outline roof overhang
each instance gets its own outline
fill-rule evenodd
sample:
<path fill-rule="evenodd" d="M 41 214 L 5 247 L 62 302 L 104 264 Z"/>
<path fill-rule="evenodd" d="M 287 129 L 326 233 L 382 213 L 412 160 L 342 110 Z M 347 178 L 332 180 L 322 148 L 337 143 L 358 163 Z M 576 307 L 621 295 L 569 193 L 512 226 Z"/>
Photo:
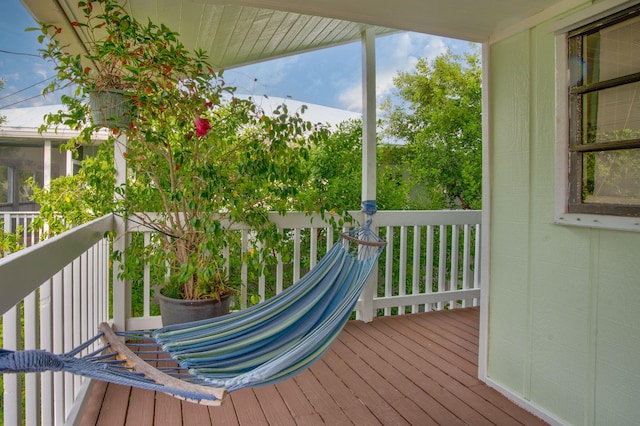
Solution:
<path fill-rule="evenodd" d="M 162 23 L 180 33 L 183 44 L 190 49 L 200 48 L 208 52 L 212 65 L 222 68 L 230 68 L 275 58 L 356 41 L 364 30 L 369 29 L 380 35 L 401 31 L 411 31 L 477 42 L 487 42 L 497 35 L 528 22 L 533 22 L 536 16 L 543 16 L 550 11 L 564 10 L 591 2 L 586 0 L 441 0 L 245 0 L 139 0 L 124 2 L 131 15 L 144 22 L 149 18 L 156 23 Z M 61 27 L 68 36 L 67 42 L 73 46 L 81 46 L 83 35 L 69 23 L 80 19 L 76 5 L 78 0 L 21 0 L 36 20 Z"/>

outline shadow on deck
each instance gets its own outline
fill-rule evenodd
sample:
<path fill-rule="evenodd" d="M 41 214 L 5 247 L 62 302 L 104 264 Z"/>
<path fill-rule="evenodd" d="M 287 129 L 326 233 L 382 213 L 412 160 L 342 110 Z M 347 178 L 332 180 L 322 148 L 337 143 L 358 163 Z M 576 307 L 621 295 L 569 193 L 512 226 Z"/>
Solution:
<path fill-rule="evenodd" d="M 349 322 L 332 348 L 308 370 L 279 384 L 233 392 L 221 407 L 206 407 L 178 400 L 163 394 L 100 382 L 94 383 L 81 425 L 309 425 L 338 424 L 375 425 L 459 425 L 540 425 L 544 422 L 517 406 L 477 379 L 479 308 L 472 308 L 392 317 L 379 318 L 368 324 L 357 321 Z"/>

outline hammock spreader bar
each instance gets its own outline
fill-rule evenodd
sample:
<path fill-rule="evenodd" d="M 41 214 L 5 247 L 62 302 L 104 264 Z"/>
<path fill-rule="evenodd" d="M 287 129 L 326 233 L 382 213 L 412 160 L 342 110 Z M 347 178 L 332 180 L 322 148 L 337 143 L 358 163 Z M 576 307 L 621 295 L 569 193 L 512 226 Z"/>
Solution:
<path fill-rule="evenodd" d="M 105 322 L 99 326 L 100 333 L 71 352 L 58 355 L 39 350 L 17 351 L 0 350 L 0 373 L 60 371 L 83 375 L 90 378 L 167 393 L 178 398 L 207 405 L 219 405 L 227 393 L 241 388 L 265 385 L 283 380 L 307 368 L 328 350 L 349 318 L 385 244 L 366 226 L 345 234 L 311 271 L 289 288 L 272 298 L 248 309 L 217 318 L 165 327 L 152 332 L 115 333 Z M 138 355 L 122 342 L 121 336 L 144 340 L 142 352 Z M 149 346 L 158 346 L 172 358 L 145 360 L 142 353 L 152 356 L 155 352 Z M 86 355 L 80 355 L 101 337 L 106 346 Z M 177 361 L 180 367 L 165 368 L 153 366 L 166 361 Z"/>

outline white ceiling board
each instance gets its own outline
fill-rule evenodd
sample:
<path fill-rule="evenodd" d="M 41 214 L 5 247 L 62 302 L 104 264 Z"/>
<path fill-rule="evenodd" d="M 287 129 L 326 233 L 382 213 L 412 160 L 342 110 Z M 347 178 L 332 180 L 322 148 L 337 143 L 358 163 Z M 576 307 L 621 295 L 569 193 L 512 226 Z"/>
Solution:
<path fill-rule="evenodd" d="M 401 30 L 413 31 L 480 42 L 487 41 L 492 34 L 519 21 L 539 13 L 561 1 L 557 0 L 391 0 L 219 0 L 192 0 L 198 2 L 214 4 L 238 5 L 267 8 L 338 19 Z"/>
<path fill-rule="evenodd" d="M 492 36 L 520 23 L 529 22 L 532 18 L 550 8 L 570 2 L 574 4 L 582 0 L 356 0 L 127 0 L 123 0 L 132 15 L 143 23 L 150 19 L 157 24 L 163 24 L 180 33 L 181 40 L 188 49 L 201 48 L 209 53 L 211 63 L 216 67 L 229 68 L 359 40 L 363 29 L 373 28 L 378 35 L 391 33 L 401 29 L 479 42 L 489 41 Z M 78 38 L 74 34 L 78 27 L 72 28 L 68 23 L 79 18 L 75 5 L 78 0 L 21 0 L 37 20 L 58 25 L 68 35 L 67 41 L 78 46 Z"/>

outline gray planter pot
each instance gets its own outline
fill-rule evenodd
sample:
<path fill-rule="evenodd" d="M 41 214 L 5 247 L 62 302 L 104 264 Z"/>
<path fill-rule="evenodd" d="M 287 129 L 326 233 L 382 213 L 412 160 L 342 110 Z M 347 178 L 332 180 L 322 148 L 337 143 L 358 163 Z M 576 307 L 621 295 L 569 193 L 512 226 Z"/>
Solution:
<path fill-rule="evenodd" d="M 92 93 L 90 95 L 89 104 L 94 124 L 103 127 L 124 129 L 129 127 L 131 120 L 129 105 L 126 101 L 123 91 L 113 89 Z"/>
<path fill-rule="evenodd" d="M 159 293 L 159 299 L 160 309 L 163 326 L 201 320 L 224 315 L 229 313 L 231 298 L 229 294 L 222 296 L 221 301 L 214 299 L 186 300 L 169 298 Z"/>

